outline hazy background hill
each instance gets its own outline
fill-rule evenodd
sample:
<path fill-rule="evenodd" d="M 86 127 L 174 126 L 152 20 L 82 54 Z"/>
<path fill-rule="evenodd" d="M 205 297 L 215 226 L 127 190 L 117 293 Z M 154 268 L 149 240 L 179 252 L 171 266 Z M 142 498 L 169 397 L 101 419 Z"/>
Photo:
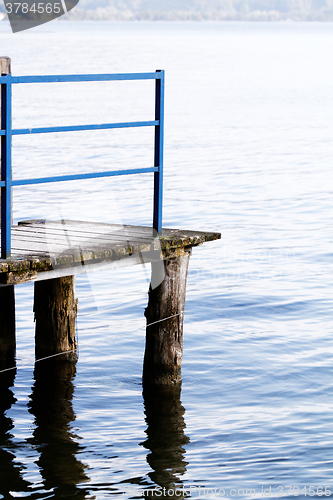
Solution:
<path fill-rule="evenodd" d="M 78 5 L 65 16 L 61 17 L 61 20 L 70 19 L 82 20 L 86 19 L 99 20 L 220 20 L 276 21 L 283 20 L 308 21 L 333 21 L 333 0 L 79 0 Z M 3 1 L 0 5 L 0 12 L 5 12 Z"/>
<path fill-rule="evenodd" d="M 79 4 L 67 17 L 73 19 L 103 19 L 126 20 L 289 20 L 315 20 L 326 21 L 333 20 L 333 0 L 80 0 Z"/>

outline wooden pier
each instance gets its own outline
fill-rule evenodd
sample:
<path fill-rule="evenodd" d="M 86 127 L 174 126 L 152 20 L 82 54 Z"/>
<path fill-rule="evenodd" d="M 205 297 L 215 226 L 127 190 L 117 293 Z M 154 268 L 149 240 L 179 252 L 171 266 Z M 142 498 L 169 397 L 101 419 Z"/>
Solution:
<path fill-rule="evenodd" d="M 11 259 L 0 259 L 0 284 L 5 285 L 15 284 L 64 276 L 86 272 L 88 265 L 90 271 L 95 269 L 134 265 L 139 263 L 158 261 L 178 257 L 195 246 L 220 238 L 220 233 L 171 229 L 165 229 L 159 234 L 151 227 L 62 220 L 56 221 L 32 220 L 19 222 L 17 226 L 12 226 L 12 246 Z"/>
<path fill-rule="evenodd" d="M 75 328 L 78 305 L 75 295 L 75 274 L 151 262 L 152 272 L 148 304 L 145 312 L 147 322 L 143 377 L 144 386 L 172 385 L 180 382 L 183 350 L 183 314 L 185 303 L 187 270 L 192 247 L 221 238 L 219 233 L 162 228 L 163 134 L 164 72 L 120 75 L 79 75 L 36 77 L 11 77 L 9 58 L 0 58 L 1 112 L 1 218 L 0 301 L 0 371 L 15 366 L 15 308 L 14 285 L 34 281 L 34 309 L 36 325 L 35 340 L 37 361 L 49 356 L 56 356 L 58 360 L 77 361 L 77 342 Z M 12 130 L 11 123 L 11 87 L 13 83 L 73 82 L 92 81 L 135 80 L 156 79 L 155 104 L 155 119 L 148 122 L 132 122 L 111 124 Z M 155 126 L 154 166 L 145 168 L 31 179 L 12 179 L 11 168 L 11 135 L 132 127 Z M 12 220 L 12 188 L 16 186 L 150 172 L 154 174 L 153 227 L 147 227 L 65 220 L 54 221 L 42 220 L 26 220 L 13 227 Z"/>
<path fill-rule="evenodd" d="M 2 325 L 1 336 L 3 340 L 2 359 L 6 366 L 13 362 L 15 354 L 15 311 L 12 285 L 35 281 L 34 309 L 36 324 L 36 359 L 63 353 L 59 359 L 76 360 L 77 344 L 75 330 L 75 321 L 77 313 L 77 301 L 75 297 L 74 275 L 85 272 L 151 262 L 152 272 L 148 306 L 146 310 L 147 326 L 143 377 L 145 384 L 173 384 L 180 381 L 183 346 L 183 315 L 185 300 L 188 263 L 192 248 L 221 237 L 220 233 L 166 229 L 159 236 L 151 227 L 129 226 L 64 220 L 58 221 L 22 221 L 12 228 L 12 258 L 0 261 L 0 276 L 1 316 L 7 320 Z"/>

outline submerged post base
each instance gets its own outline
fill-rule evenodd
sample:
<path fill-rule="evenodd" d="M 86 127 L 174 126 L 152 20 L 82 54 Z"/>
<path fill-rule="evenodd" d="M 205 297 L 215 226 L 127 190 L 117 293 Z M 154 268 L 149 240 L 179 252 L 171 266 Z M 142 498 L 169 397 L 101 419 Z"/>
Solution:
<path fill-rule="evenodd" d="M 185 305 L 186 283 L 190 251 L 181 251 L 179 256 L 156 263 L 152 262 L 152 276 L 149 294 L 149 299 L 145 314 L 147 320 L 146 339 L 143 373 L 143 384 L 161 385 L 176 384 L 181 381 L 181 368 L 183 352 L 183 313 Z"/>
<path fill-rule="evenodd" d="M 15 366 L 16 343 L 15 332 L 15 302 L 14 285 L 6 286 L 0 287 L 0 315 L 1 319 L 0 326 L 0 370 L 8 369 Z"/>
<path fill-rule="evenodd" d="M 75 276 L 67 276 L 43 281 L 35 282 L 34 287 L 34 309 L 36 325 L 35 340 L 35 347 L 36 359 L 40 359 L 49 356 L 54 356 L 60 360 L 64 360 L 77 361 L 77 342 L 75 328 L 75 323 L 78 307 L 78 302 L 75 296 Z"/>

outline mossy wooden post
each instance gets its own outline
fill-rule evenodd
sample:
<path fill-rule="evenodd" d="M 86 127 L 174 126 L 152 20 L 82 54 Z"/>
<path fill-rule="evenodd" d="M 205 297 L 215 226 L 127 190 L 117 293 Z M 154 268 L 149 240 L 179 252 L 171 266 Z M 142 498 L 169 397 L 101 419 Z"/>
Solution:
<path fill-rule="evenodd" d="M 152 279 L 149 294 L 149 299 L 145 314 L 147 322 L 146 335 L 146 342 L 143 372 L 143 385 L 161 385 L 176 384 L 181 381 L 181 368 L 183 353 L 183 313 L 185 305 L 186 287 L 187 274 L 190 251 L 178 251 L 178 257 L 167 258 L 163 262 L 152 263 Z M 164 277 L 162 281 L 157 278 L 164 270 Z M 156 287 L 151 285 L 157 282 L 161 283 Z"/>
<path fill-rule="evenodd" d="M 41 281 L 35 282 L 34 287 L 34 309 L 36 325 L 35 336 L 35 349 L 36 359 L 40 359 L 48 356 L 59 355 L 54 358 L 61 360 L 77 361 L 77 342 L 75 328 L 75 322 L 77 314 L 78 302 L 75 296 L 75 276 L 68 276 Z"/>
<path fill-rule="evenodd" d="M 15 353 L 16 349 L 15 328 L 15 306 L 14 285 L 0 287 L 0 319 L 1 317 L 0 326 L 0 369 L 10 368 L 15 365 Z M 11 73 L 11 59 L 8 57 L 0 57 L 0 75 L 6 75 Z M 1 112 L 1 91 L 0 93 L 0 114 Z M 5 136 L 1 136 L 1 141 L 5 140 Z M 0 226 L 1 224 L 1 211 L 0 213 Z M 0 159 L 1 157 L 1 148 L 0 150 Z M 1 199 L 1 191 L 0 193 L 0 201 Z"/>

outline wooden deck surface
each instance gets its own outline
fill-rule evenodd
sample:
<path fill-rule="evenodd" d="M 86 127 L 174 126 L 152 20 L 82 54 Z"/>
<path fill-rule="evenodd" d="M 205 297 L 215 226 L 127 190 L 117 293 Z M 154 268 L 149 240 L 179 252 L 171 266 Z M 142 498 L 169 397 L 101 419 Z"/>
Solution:
<path fill-rule="evenodd" d="M 13 284 L 36 280 L 43 272 L 43 280 L 58 275 L 74 274 L 82 272 L 82 266 L 90 266 L 94 267 L 103 263 L 118 263 L 126 260 L 128 265 L 174 256 L 179 252 L 201 244 L 221 238 L 221 233 L 182 230 L 176 229 L 163 229 L 162 235 L 158 237 L 153 229 L 148 227 L 87 222 L 65 220 L 55 221 L 36 220 L 20 222 L 18 226 L 12 226 L 12 257 L 8 260 L 0 260 L 0 284 Z"/>

